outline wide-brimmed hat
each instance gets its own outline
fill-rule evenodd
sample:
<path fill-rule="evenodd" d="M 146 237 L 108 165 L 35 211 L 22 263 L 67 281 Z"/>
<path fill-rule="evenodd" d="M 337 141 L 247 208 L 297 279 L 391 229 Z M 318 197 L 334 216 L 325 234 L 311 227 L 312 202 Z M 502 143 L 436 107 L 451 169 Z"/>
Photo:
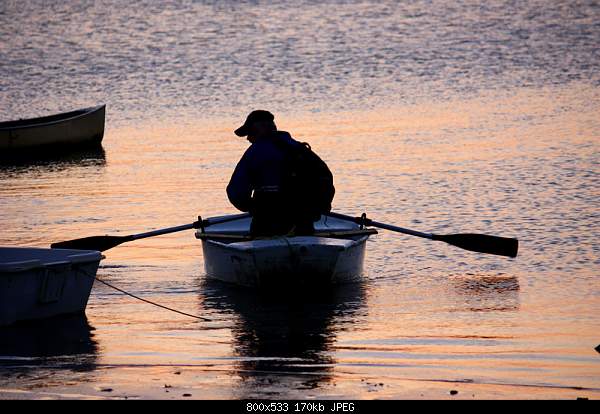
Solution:
<path fill-rule="evenodd" d="M 247 117 L 243 125 L 234 131 L 236 135 L 241 137 L 249 135 L 249 128 L 252 123 L 259 121 L 274 121 L 274 115 L 268 111 L 264 110 L 255 110 L 250 113 Z"/>

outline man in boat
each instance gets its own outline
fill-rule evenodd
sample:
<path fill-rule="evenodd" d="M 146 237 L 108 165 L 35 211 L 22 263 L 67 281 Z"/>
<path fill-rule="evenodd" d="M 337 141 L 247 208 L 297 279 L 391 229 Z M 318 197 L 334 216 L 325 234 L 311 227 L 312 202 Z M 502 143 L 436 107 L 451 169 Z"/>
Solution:
<path fill-rule="evenodd" d="M 244 124 L 234 131 L 237 136 L 246 137 L 251 144 L 237 164 L 227 188 L 227 194 L 230 201 L 239 210 L 252 213 L 252 222 L 250 231 L 252 236 L 307 235 L 314 233 L 313 222 L 320 218 L 320 214 L 330 210 L 334 192 L 332 175 L 325 163 L 311 151 L 309 145 L 294 140 L 288 132 L 277 130 L 272 113 L 264 110 L 255 110 L 248 115 Z M 308 175 L 290 170 L 291 166 L 299 164 L 298 159 L 309 160 L 296 170 L 309 168 L 321 175 L 320 180 L 305 179 L 298 185 L 298 179 L 290 181 L 290 176 L 304 176 Z M 304 190 L 299 189 L 300 185 Z"/>

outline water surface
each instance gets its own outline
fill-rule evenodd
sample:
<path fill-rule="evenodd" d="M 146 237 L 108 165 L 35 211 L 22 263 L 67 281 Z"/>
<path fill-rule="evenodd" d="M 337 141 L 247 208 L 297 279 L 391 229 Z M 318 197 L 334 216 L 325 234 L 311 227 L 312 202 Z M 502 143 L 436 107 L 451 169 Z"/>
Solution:
<path fill-rule="evenodd" d="M 107 128 L 102 151 L 47 161 L 3 165 L 0 169 L 0 245 L 46 247 L 54 241 L 99 234 L 131 234 L 233 212 L 223 189 L 247 144 L 232 133 L 250 109 L 265 108 L 275 113 L 277 126 L 310 143 L 332 168 L 337 191 L 333 209 L 418 230 L 442 233 L 477 232 L 520 238 L 520 256 L 511 259 L 468 252 L 447 245 L 383 231 L 368 243 L 365 282 L 311 295 L 264 297 L 205 280 L 200 244 L 190 231 L 137 241 L 109 250 L 97 275 L 111 284 L 164 305 L 212 319 L 206 323 L 155 308 L 95 283 L 85 317 L 45 322 L 0 331 L 0 396 L 14 398 L 181 398 L 185 393 L 195 398 L 599 398 L 600 356 L 594 349 L 600 343 L 599 222 L 600 99 L 598 3 L 580 2 L 556 5 L 545 2 L 414 2 L 409 5 L 382 2 L 187 2 L 159 5 L 152 2 L 24 2 L 0 4 L 0 119 L 6 120 L 107 103 Z"/>

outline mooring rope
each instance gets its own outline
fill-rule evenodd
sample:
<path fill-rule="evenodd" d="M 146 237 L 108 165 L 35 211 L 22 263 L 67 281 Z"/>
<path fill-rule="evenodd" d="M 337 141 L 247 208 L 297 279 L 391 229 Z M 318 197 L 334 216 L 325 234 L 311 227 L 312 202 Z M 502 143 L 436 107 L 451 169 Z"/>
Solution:
<path fill-rule="evenodd" d="M 183 312 L 151 301 L 140 297 L 128 292 L 102 280 L 96 276 L 92 275 L 80 268 L 76 270 L 85 274 L 86 276 L 91 277 L 103 284 L 124 294 L 132 297 L 139 300 L 161 308 L 173 312 L 186 316 L 206 321 L 211 321 L 211 319 Z"/>

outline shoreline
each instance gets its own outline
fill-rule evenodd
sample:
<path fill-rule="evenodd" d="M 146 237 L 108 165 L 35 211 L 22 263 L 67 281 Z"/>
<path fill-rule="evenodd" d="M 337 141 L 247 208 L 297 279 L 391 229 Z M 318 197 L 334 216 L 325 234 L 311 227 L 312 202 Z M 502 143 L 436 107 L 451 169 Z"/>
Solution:
<path fill-rule="evenodd" d="M 344 380 L 333 381 L 314 389 L 290 388 L 288 379 L 279 383 L 277 377 L 293 376 L 298 381 L 303 381 L 307 378 L 319 374 L 291 375 L 285 373 L 249 372 L 237 371 L 236 375 L 240 377 L 240 384 L 232 387 L 224 385 L 219 392 L 213 384 L 232 374 L 227 370 L 192 370 L 185 368 L 173 372 L 174 365 L 168 369 L 164 368 L 147 376 L 146 381 L 127 373 L 131 368 L 120 369 L 121 373 L 129 376 L 128 381 L 104 381 L 66 385 L 42 386 L 38 384 L 18 386 L 0 387 L 0 400 L 32 400 L 55 399 L 80 400 L 98 399 L 107 400 L 177 400 L 181 399 L 230 401 L 253 400 L 308 400 L 312 401 L 345 400 L 353 401 L 386 400 L 519 400 L 541 399 L 554 400 L 600 399 L 600 389 L 570 386 L 527 384 L 511 384 L 476 382 L 469 380 L 419 379 L 393 378 L 367 376 L 356 373 L 344 373 Z M 263 382 L 270 385 L 267 393 L 261 386 Z M 110 367 L 113 380 L 118 378 Z M 354 381 L 347 379 L 355 375 Z"/>

